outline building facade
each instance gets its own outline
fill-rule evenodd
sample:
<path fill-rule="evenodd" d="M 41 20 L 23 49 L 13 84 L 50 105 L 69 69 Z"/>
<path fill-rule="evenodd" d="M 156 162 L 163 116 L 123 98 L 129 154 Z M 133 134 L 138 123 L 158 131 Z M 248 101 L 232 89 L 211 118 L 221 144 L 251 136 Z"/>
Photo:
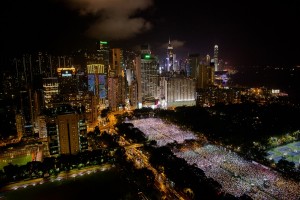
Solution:
<path fill-rule="evenodd" d="M 195 80 L 191 78 L 189 78 L 182 76 L 178 76 L 176 77 L 162 77 L 160 78 L 161 98 L 161 105 L 163 108 L 167 108 L 186 105 L 187 106 L 191 106 L 196 105 Z"/>
<path fill-rule="evenodd" d="M 138 98 L 139 103 L 142 103 L 150 100 L 151 101 L 159 98 L 159 66 L 157 57 L 151 54 L 150 46 L 148 45 L 143 45 L 141 50 L 141 54 L 140 56 L 136 58 L 136 66 L 138 89 Z"/>
<path fill-rule="evenodd" d="M 87 138 L 87 126 L 85 118 L 83 114 L 78 112 L 68 105 L 63 105 L 53 110 L 49 110 L 50 113 L 46 114 L 47 138 L 49 149 L 49 154 L 53 156 L 63 154 L 76 154 L 85 150 L 88 148 L 87 141 L 86 136 Z"/>

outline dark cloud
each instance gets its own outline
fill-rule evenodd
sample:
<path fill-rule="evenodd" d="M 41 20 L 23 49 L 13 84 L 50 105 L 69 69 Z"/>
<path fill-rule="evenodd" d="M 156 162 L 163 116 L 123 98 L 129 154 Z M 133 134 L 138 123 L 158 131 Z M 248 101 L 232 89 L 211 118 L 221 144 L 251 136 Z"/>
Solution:
<path fill-rule="evenodd" d="M 125 18 L 118 17 L 114 18 L 109 18 L 104 20 L 100 20 L 90 26 L 88 30 L 86 32 L 87 35 L 93 38 L 100 39 L 112 40 L 127 39 L 136 36 L 136 35 L 148 30 L 151 28 L 151 24 L 145 20 L 141 18 Z"/>
<path fill-rule="evenodd" d="M 70 8 L 74 9 L 84 16 L 88 15 L 92 15 L 98 18 L 97 19 L 96 22 L 92 23 L 86 31 L 86 34 L 91 37 L 97 39 L 102 39 L 113 40 L 126 39 L 131 38 L 143 32 L 150 30 L 152 26 L 150 22 L 145 19 L 141 17 L 136 17 L 136 13 L 144 10 L 152 6 L 152 0 L 90 0 L 68 0 L 68 4 Z"/>
<path fill-rule="evenodd" d="M 237 65 L 277 64 L 294 65 L 299 65 L 300 45 L 300 31 L 296 25 L 300 23 L 299 0 L 283 1 L 274 1 L 268 0 L 265 4 L 254 0 L 242 2 L 230 1 L 202 1 L 200 10 L 193 0 L 178 1 L 170 0 L 12 0 L 4 2 L 0 14 L 0 49 L 2 53 L 10 54 L 39 51 L 44 51 L 60 53 L 66 53 L 81 48 L 94 49 L 96 40 L 108 40 L 112 46 L 122 48 L 130 48 L 146 43 L 150 44 L 153 53 L 165 56 L 167 43 L 170 36 L 174 49 L 174 53 L 178 56 L 185 56 L 191 53 L 208 54 L 212 55 L 214 45 L 219 44 L 219 56 Z"/>

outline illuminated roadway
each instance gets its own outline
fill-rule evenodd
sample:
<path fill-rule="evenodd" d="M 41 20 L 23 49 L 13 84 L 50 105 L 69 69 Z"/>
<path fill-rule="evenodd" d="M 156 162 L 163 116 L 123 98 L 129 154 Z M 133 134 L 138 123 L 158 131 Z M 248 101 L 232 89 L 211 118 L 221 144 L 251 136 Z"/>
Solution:
<path fill-rule="evenodd" d="M 155 182 L 154 184 L 156 188 L 160 191 L 164 199 L 177 200 L 177 199 L 182 200 L 186 200 L 190 199 L 187 196 L 180 192 L 180 193 L 175 190 L 169 183 L 167 179 L 163 173 L 158 173 L 156 169 L 152 167 L 149 163 L 149 158 L 146 154 L 148 153 L 142 151 L 142 150 L 137 149 L 143 146 L 143 144 L 136 143 L 132 144 L 124 138 L 125 137 L 120 136 L 119 145 L 124 147 L 126 151 L 126 153 L 127 159 L 132 160 L 134 163 L 136 168 L 144 168 L 144 167 L 150 170 L 151 170 L 155 177 Z M 110 129 L 109 133 L 112 134 L 117 134 L 113 128 L 117 121 L 115 117 L 115 115 L 124 113 L 124 111 L 118 111 L 114 112 L 108 113 L 109 123 L 105 128 L 109 127 Z M 105 127 L 100 127 L 100 131 L 101 130 Z"/>
<path fill-rule="evenodd" d="M 170 186 L 167 180 L 167 179 L 163 173 L 158 173 L 156 169 L 152 167 L 149 163 L 149 159 L 147 155 L 143 151 L 138 149 L 138 148 L 143 146 L 143 144 L 134 143 L 136 144 L 124 145 L 119 144 L 124 147 L 126 151 L 126 153 L 127 159 L 132 160 L 134 163 L 136 168 L 144 168 L 144 167 L 150 170 L 151 170 L 155 177 L 155 182 L 154 184 L 157 189 L 163 194 L 164 194 L 163 199 L 170 199 L 174 200 L 176 199 L 185 200 L 189 199 L 183 194 L 180 194 L 174 189 Z"/>
<path fill-rule="evenodd" d="M 109 164 L 104 164 L 100 166 L 96 166 L 86 167 L 82 169 L 74 169 L 67 172 L 61 172 L 56 176 L 51 176 L 48 178 L 38 178 L 29 180 L 19 181 L 21 182 L 12 183 L 3 187 L 0 189 L 0 193 L 5 192 L 12 190 L 14 190 L 35 186 L 39 184 L 43 184 L 47 182 L 52 182 L 64 180 L 73 179 L 75 180 L 75 178 L 80 176 L 87 175 L 91 174 L 96 172 L 103 171 L 110 169 L 112 166 Z"/>
<path fill-rule="evenodd" d="M 126 153 L 127 159 L 132 160 L 137 168 L 142 168 L 146 167 L 147 169 L 151 170 L 155 177 L 155 182 L 154 184 L 156 188 L 160 191 L 163 197 L 163 199 L 169 199 L 175 200 L 177 199 L 182 200 L 186 200 L 190 199 L 187 196 L 180 192 L 178 192 L 173 188 L 172 187 L 163 173 L 158 173 L 156 169 L 152 167 L 149 163 L 149 159 L 145 152 L 142 151 L 137 148 L 139 148 L 143 146 L 143 144 L 136 143 L 132 144 L 124 138 L 125 137 L 120 136 L 119 145 L 124 147 L 126 151 Z M 109 122 L 105 125 L 99 126 L 100 130 L 100 131 L 109 130 L 108 133 L 113 134 L 117 134 L 117 133 L 114 128 L 117 121 L 115 115 L 122 114 L 125 112 L 123 111 L 114 111 L 116 112 L 112 112 L 108 113 L 107 118 L 108 116 Z M 98 127 L 98 121 L 93 124 Z M 141 194 L 144 199 L 145 199 L 144 195 L 142 194 Z M 93 128 L 92 131 L 94 130 Z"/>

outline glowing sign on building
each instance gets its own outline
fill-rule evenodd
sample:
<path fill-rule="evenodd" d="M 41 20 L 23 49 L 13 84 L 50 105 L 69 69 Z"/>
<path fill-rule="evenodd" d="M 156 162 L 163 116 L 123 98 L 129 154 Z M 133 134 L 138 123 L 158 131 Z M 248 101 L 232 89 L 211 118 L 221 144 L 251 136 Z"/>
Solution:
<path fill-rule="evenodd" d="M 93 92 L 93 93 L 95 96 L 98 92 L 98 96 L 101 98 L 106 98 L 107 94 L 106 89 L 106 75 L 102 75 L 88 74 L 88 91 Z"/>
<path fill-rule="evenodd" d="M 90 74 L 88 76 L 88 91 L 93 92 L 95 95 L 95 90 L 96 92 L 95 87 L 95 76 Z"/>
<path fill-rule="evenodd" d="M 104 64 L 100 64 L 96 63 L 98 64 L 89 64 L 87 65 L 88 83 L 88 91 L 93 92 L 93 94 L 98 96 L 102 99 L 105 99 L 107 96 L 107 85 L 106 81 L 107 77 L 107 70 L 105 70 L 105 66 Z"/>
<path fill-rule="evenodd" d="M 104 64 L 88 64 L 87 67 L 87 73 L 90 74 L 105 74 L 105 68 Z"/>
<path fill-rule="evenodd" d="M 100 44 L 108 44 L 108 42 L 106 41 L 100 41 Z"/>
<path fill-rule="evenodd" d="M 142 59 L 151 59 L 151 55 L 149 54 L 142 54 Z"/>
<path fill-rule="evenodd" d="M 69 67 L 71 68 L 57 68 L 57 70 L 58 76 L 63 77 L 72 77 L 72 75 L 75 75 L 76 69 L 73 67 Z"/>

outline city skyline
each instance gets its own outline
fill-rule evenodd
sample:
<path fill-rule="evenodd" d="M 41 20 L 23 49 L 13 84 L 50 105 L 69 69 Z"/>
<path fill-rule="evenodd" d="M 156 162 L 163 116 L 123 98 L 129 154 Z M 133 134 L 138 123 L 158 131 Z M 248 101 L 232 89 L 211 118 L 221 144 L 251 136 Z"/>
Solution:
<path fill-rule="evenodd" d="M 297 14 L 298 7 L 296 1 L 286 2 L 278 2 L 268 1 L 263 4 L 257 1 L 245 2 L 243 4 L 232 1 L 226 2 L 201 2 L 199 6 L 190 0 L 183 3 L 175 1 L 141 0 L 133 0 L 124 4 L 123 0 L 106 1 L 102 0 L 69 0 L 61 2 L 54 0 L 36 1 L 24 1 L 16 0 L 12 2 L 7 2 L 2 9 L 1 18 L 2 30 L 0 34 L 1 42 L 1 51 L 8 54 L 26 53 L 32 51 L 67 52 L 81 48 L 93 48 L 97 40 L 106 40 L 110 42 L 111 47 L 130 48 L 135 48 L 144 43 L 150 44 L 153 53 L 162 56 L 166 53 L 167 46 L 170 39 L 178 58 L 186 57 L 190 53 L 210 54 L 212 57 L 214 45 L 218 45 L 220 58 L 232 65 L 298 65 L 299 45 L 299 31 L 293 28 L 300 18 Z"/>
<path fill-rule="evenodd" d="M 214 1 L 208 2 L 157 0 L 15 0 L 5 3 L 0 14 L 0 66 L 2 75 L 0 79 L 0 120 L 2 125 L 0 129 L 0 197 L 18 199 L 60 199 L 74 197 L 92 198 L 98 196 L 108 199 L 115 199 L 114 195 L 127 199 L 267 199 L 299 200 L 300 193 L 300 118 L 294 117 L 300 115 L 300 89 L 297 85 L 300 75 L 298 30 L 292 29 L 300 18 L 296 15 L 298 7 L 295 1 L 287 3 L 266 1 L 270 4 L 260 4 L 255 1 L 239 3 L 233 1 L 221 2 Z M 29 198 L 21 193 L 28 190 Z M 104 170 L 111 173 L 106 179 Z M 85 180 L 77 183 L 81 176 Z M 99 180 L 95 182 L 87 176 Z"/>

